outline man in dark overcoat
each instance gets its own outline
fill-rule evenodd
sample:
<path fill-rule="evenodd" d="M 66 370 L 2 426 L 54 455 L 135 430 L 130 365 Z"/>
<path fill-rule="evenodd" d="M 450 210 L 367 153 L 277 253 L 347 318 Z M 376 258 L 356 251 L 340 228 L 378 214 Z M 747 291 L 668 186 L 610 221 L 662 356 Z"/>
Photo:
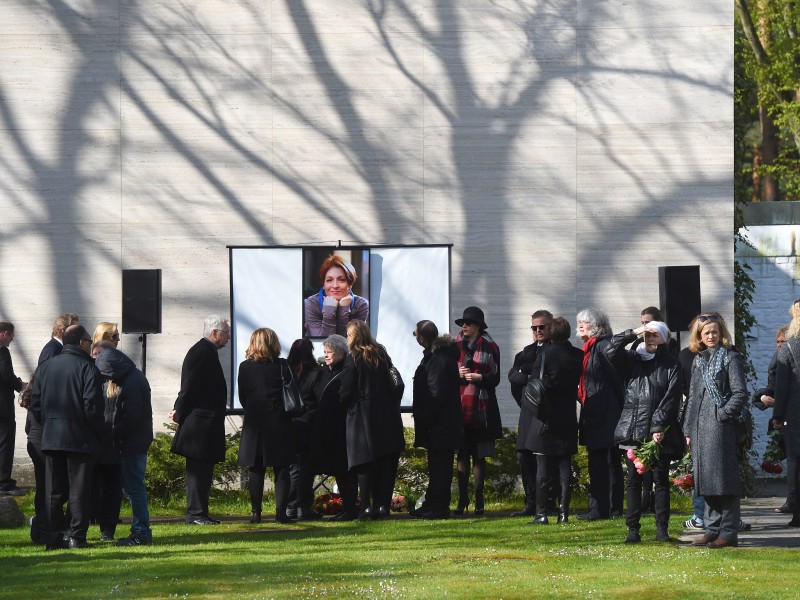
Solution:
<path fill-rule="evenodd" d="M 11 477 L 15 444 L 16 427 L 14 393 L 21 391 L 24 385 L 22 381 L 14 372 L 9 346 L 15 338 L 14 324 L 3 320 L 0 324 L 0 495 L 19 496 L 24 495 L 24 491 L 16 486 L 16 481 Z"/>
<path fill-rule="evenodd" d="M 429 320 L 422 320 L 416 326 L 416 340 L 423 349 L 423 358 L 415 373 L 413 383 L 413 413 L 415 425 L 415 446 L 427 448 L 429 482 L 425 495 L 425 500 L 419 509 L 409 511 L 413 516 L 425 519 L 449 518 L 454 454 L 461 443 L 462 431 L 460 392 L 460 378 L 457 362 L 459 351 L 448 334 L 439 338 L 437 326 Z"/>
<path fill-rule="evenodd" d="M 522 510 L 513 512 L 511 516 L 534 516 L 536 511 L 535 501 L 536 493 L 537 459 L 535 455 L 525 446 L 524 442 L 531 419 L 530 413 L 522 407 L 523 392 L 525 387 L 532 376 L 539 376 L 533 374 L 533 364 L 544 345 L 549 343 L 547 332 L 547 325 L 553 318 L 552 312 L 545 310 L 537 310 L 531 316 L 531 328 L 533 343 L 525 347 L 515 356 L 513 364 L 508 374 L 512 395 L 521 410 L 518 423 L 518 431 L 516 448 L 524 494 L 525 505 Z"/>
<path fill-rule="evenodd" d="M 73 325 L 80 325 L 79 315 L 75 313 L 63 313 L 56 318 L 53 326 L 51 339 L 45 344 L 40 353 L 37 363 L 39 365 L 56 355 L 61 353 L 64 344 L 63 340 L 63 336 L 67 328 Z"/>
<path fill-rule="evenodd" d="M 224 422 L 227 405 L 228 389 L 217 351 L 226 345 L 230 336 L 230 325 L 227 319 L 214 315 L 205 318 L 204 326 L 204 337 L 189 350 L 183 362 L 181 378 L 181 388 L 169 417 L 178 425 L 171 451 L 186 458 L 186 494 L 187 498 L 186 523 L 192 525 L 212 525 L 220 522 L 209 517 L 208 508 L 214 465 L 225 459 L 225 429 Z"/>
<path fill-rule="evenodd" d="M 91 337 L 82 325 L 68 327 L 63 336 L 64 346 L 62 352 L 43 363 L 37 370 L 31 396 L 30 411 L 36 421 L 42 425 L 42 451 L 45 457 L 45 529 L 43 533 L 47 549 L 87 547 L 86 538 L 90 518 L 92 474 L 104 425 L 103 378 L 90 358 Z M 66 538 L 61 536 L 64 525 L 64 504 L 68 499 L 71 518 Z"/>

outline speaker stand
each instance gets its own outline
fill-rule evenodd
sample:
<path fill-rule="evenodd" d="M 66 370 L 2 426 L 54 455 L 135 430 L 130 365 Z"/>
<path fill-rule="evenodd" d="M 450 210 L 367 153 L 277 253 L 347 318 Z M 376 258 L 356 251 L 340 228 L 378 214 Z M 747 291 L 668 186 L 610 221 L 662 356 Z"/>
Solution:
<path fill-rule="evenodd" d="M 146 339 L 147 333 L 142 333 L 139 337 L 139 341 L 141 342 L 142 348 L 142 356 L 141 354 L 142 362 L 142 372 L 146 377 L 146 348 L 147 346 Z"/>

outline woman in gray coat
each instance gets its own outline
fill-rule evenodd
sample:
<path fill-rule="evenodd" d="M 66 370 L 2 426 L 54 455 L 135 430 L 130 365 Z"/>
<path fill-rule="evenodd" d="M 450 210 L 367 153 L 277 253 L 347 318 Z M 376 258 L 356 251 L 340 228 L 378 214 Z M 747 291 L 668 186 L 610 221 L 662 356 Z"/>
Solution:
<path fill-rule="evenodd" d="M 749 409 L 743 357 L 731 347 L 731 336 L 721 316 L 717 313 L 703 313 L 697 317 L 695 326 L 690 333 L 689 347 L 698 354 L 693 363 L 689 398 L 686 411 L 684 429 L 687 443 L 692 451 L 695 483 L 698 495 L 703 496 L 705 501 L 705 534 L 692 545 L 714 548 L 737 546 L 740 517 L 740 498 L 743 490 L 739 473 L 739 445 L 737 441 L 737 424 L 741 422 L 745 411 Z"/>
<path fill-rule="evenodd" d="M 792 320 L 786 335 L 786 341 L 778 353 L 774 389 L 775 402 L 773 416 L 773 426 L 783 430 L 787 458 L 796 460 L 800 459 L 800 300 L 796 300 L 790 310 Z M 787 525 L 791 527 L 800 527 L 800 502 L 795 502 L 793 509 L 793 515 L 791 520 Z M 795 469 L 795 475 L 800 481 L 800 469 Z"/>

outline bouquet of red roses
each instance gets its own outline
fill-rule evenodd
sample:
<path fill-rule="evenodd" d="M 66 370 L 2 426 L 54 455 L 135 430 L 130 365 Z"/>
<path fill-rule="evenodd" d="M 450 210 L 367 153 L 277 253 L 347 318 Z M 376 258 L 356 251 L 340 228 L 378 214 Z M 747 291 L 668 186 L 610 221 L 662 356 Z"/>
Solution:
<path fill-rule="evenodd" d="M 343 502 L 341 496 L 338 494 L 323 494 L 316 497 L 314 501 L 314 509 L 318 512 L 325 515 L 335 515 L 339 513 L 343 510 Z"/>
<path fill-rule="evenodd" d="M 673 478 L 673 482 L 677 487 L 686 492 L 690 491 L 694 486 L 694 479 L 692 473 L 686 473 Z"/>
<path fill-rule="evenodd" d="M 628 449 L 627 454 L 628 459 L 632 461 L 638 474 L 643 474 L 652 469 L 652 465 L 658 460 L 661 448 L 660 444 L 651 439 L 650 441 L 643 441 L 641 445 L 638 449 Z"/>
<path fill-rule="evenodd" d="M 769 434 L 769 439 L 763 455 L 764 459 L 761 465 L 762 470 L 769 473 L 780 474 L 782 470 L 781 462 L 786 458 L 785 448 L 783 442 L 783 434 L 781 430 L 777 429 L 773 429 Z"/>

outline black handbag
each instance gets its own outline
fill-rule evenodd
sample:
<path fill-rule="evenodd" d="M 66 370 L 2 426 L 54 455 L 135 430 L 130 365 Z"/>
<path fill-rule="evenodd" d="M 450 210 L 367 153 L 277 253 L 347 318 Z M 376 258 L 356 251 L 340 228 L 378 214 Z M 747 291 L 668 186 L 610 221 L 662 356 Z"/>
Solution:
<path fill-rule="evenodd" d="M 288 381 L 284 376 L 284 366 L 289 367 L 285 360 L 281 360 L 281 369 L 282 387 L 283 405 L 285 413 L 292 417 L 296 417 L 305 413 L 306 408 L 301 395 L 300 391 L 292 373 L 291 368 L 289 368 L 289 376 Z"/>
<path fill-rule="evenodd" d="M 399 402 L 403 397 L 405 389 L 405 384 L 399 371 L 393 364 L 387 353 L 386 357 L 388 366 L 388 372 L 389 372 L 393 398 Z"/>
<path fill-rule="evenodd" d="M 542 352 L 542 357 L 539 376 L 530 380 L 524 389 L 523 398 L 523 407 L 536 418 L 544 422 L 548 404 L 547 392 L 543 380 L 545 356 Z"/>

